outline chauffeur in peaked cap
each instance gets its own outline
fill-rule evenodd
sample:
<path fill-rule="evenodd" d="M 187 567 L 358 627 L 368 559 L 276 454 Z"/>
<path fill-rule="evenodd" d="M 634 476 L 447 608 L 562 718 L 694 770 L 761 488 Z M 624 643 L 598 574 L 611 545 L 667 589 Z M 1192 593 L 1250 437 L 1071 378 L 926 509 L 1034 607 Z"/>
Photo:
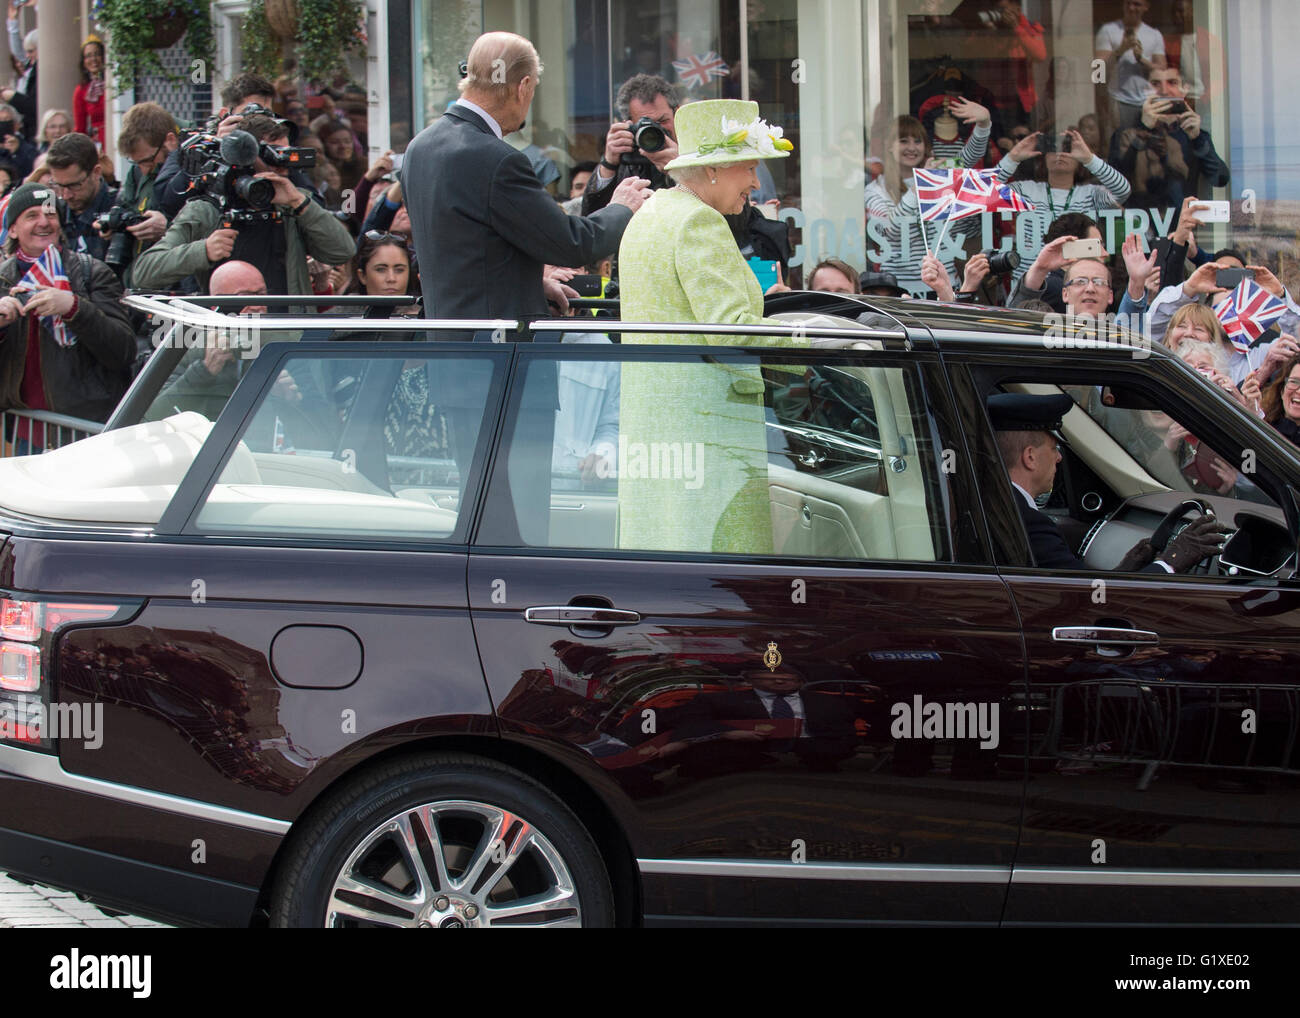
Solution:
<path fill-rule="evenodd" d="M 1038 509 L 1035 498 L 1051 491 L 1061 454 L 1054 432 L 1062 426 L 1062 421 L 1075 404 L 1066 394 L 1038 395 L 1000 393 L 988 397 L 987 406 L 1002 462 L 1016 491 L 1015 501 L 1026 530 L 1035 565 L 1043 568 L 1076 570 L 1089 568 L 1069 547 L 1052 517 Z M 1184 573 L 1205 558 L 1220 551 L 1225 531 L 1214 516 L 1202 516 L 1171 540 L 1156 559 L 1157 550 L 1147 538 L 1136 543 L 1116 567 L 1117 572 Z"/>

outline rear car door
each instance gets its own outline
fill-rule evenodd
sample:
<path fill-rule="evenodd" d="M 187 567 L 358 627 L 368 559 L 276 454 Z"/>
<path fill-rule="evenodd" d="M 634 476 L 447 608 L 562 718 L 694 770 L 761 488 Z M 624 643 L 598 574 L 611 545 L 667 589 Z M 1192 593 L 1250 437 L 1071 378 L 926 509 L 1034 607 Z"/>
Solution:
<path fill-rule="evenodd" d="M 469 515 L 459 509 L 477 490 L 510 347 L 467 344 L 307 343 L 268 347 L 232 397 L 150 539 L 112 550 L 113 572 L 96 569 L 96 546 L 50 546 L 41 573 L 49 588 L 147 599 L 131 626 L 69 637 L 59 684 L 64 699 L 104 703 L 105 746 L 64 745 L 62 763 L 73 773 L 274 817 L 293 818 L 332 780 L 382 743 L 412 732 L 490 732 L 491 712 L 464 603 Z M 430 393 L 462 389 L 479 386 L 478 409 L 452 419 Z M 125 566 L 130 563 L 131 589 L 121 590 Z"/>
<path fill-rule="evenodd" d="M 991 568 L 976 519 L 972 477 L 936 355 L 905 351 L 896 337 L 875 351 L 743 350 L 725 347 L 536 344 L 521 348 L 470 565 L 469 591 L 475 635 L 504 736 L 538 747 L 596 791 L 630 840 L 649 922 L 775 917 L 787 920 L 996 922 L 1001 912 L 1019 827 L 1023 766 L 1003 756 L 1015 742 L 1024 679 L 1021 643 L 1007 590 Z"/>
<path fill-rule="evenodd" d="M 1300 915 L 1300 792 L 1300 751 L 1300 588 L 1295 581 L 1296 461 L 1251 418 L 1177 362 L 1161 358 L 1147 366 L 1125 354 L 1101 353 L 1070 363 L 1061 355 L 1018 352 L 1014 365 L 970 362 L 954 374 L 975 407 L 994 389 L 1060 385 L 1094 411 L 1075 409 L 1065 421 L 1063 460 L 1048 511 L 1082 526 L 1062 525 L 1063 533 L 1085 534 L 1086 569 L 1049 571 L 1032 565 L 1004 472 L 992 471 L 981 486 L 1002 564 L 1025 629 L 1032 727 L 1025 823 L 1006 916 L 1009 923 L 1224 923 L 1295 922 Z M 1274 574 L 1109 572 L 1130 545 L 1153 530 L 1164 512 L 1189 497 L 1204 498 L 1230 528 L 1248 527 L 1278 543 Z M 1209 448 L 1233 470 L 1225 494 L 1204 483 Z M 1104 386 L 1127 394 L 1134 407 L 1095 407 Z M 986 417 L 971 439 L 992 455 L 992 438 Z M 1196 456 L 1169 426 L 1170 419 L 1198 442 Z M 1144 441 L 1144 427 L 1159 428 L 1155 441 Z M 1117 493 L 1110 483 L 1147 489 Z"/>

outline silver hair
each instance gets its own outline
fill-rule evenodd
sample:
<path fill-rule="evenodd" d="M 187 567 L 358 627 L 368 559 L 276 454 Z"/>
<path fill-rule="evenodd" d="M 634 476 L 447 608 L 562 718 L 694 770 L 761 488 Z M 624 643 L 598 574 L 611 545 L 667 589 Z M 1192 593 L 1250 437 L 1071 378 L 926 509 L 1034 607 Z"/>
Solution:
<path fill-rule="evenodd" d="M 670 170 L 666 174 L 676 183 L 690 186 L 692 182 L 702 182 L 709 177 L 709 167 L 704 165 L 693 165 Z"/>
<path fill-rule="evenodd" d="M 16 124 L 20 124 L 23 118 L 19 112 L 11 105 L 7 103 L 0 103 L 0 119 L 10 119 Z"/>
<path fill-rule="evenodd" d="M 1229 373 L 1228 357 L 1225 350 L 1219 343 L 1211 343 L 1188 337 L 1178 343 L 1175 353 L 1184 360 L 1193 355 L 1199 353 L 1209 356 L 1216 370 L 1225 375 Z"/>
<path fill-rule="evenodd" d="M 526 75 L 538 82 L 544 68 L 536 49 L 529 40 L 513 33 L 497 31 L 483 34 L 473 44 L 466 60 L 467 75 L 457 85 L 462 96 L 473 93 L 489 95 L 499 99 L 508 95 Z"/>

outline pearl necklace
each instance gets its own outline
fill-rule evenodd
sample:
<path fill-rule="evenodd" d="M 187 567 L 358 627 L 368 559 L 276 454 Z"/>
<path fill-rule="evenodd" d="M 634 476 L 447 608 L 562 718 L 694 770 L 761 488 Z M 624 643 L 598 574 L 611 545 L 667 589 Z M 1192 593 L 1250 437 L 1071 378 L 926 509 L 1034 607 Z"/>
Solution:
<path fill-rule="evenodd" d="M 701 196 L 684 183 L 677 183 L 675 186 L 679 189 L 691 195 L 701 202 L 707 204 Z"/>

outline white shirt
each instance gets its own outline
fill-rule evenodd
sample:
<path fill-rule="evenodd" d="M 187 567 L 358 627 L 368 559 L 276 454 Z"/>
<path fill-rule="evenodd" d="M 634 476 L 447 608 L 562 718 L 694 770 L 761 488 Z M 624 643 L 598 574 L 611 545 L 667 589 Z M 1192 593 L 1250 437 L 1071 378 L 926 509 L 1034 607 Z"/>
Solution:
<path fill-rule="evenodd" d="M 1026 500 L 1032 508 L 1039 511 L 1037 504 L 1033 498 L 1026 490 L 1017 483 L 1013 481 L 1013 486 Z M 1173 574 L 1174 570 L 1170 565 L 1162 559 L 1156 558 L 1155 562 L 1162 567 L 1169 573 Z"/>
<path fill-rule="evenodd" d="M 1035 499 L 1022 487 L 1017 483 L 1013 481 L 1012 483 L 1014 488 L 1025 498 L 1031 508 L 1040 511 Z"/>
<path fill-rule="evenodd" d="M 1132 49 L 1128 49 L 1118 58 L 1115 68 L 1114 80 L 1110 82 L 1109 93 L 1115 100 L 1130 105 L 1140 106 L 1148 94 L 1148 83 L 1145 68 L 1137 61 Z M 1143 58 L 1148 61 L 1165 54 L 1163 38 L 1159 31 L 1143 22 L 1136 28 L 1136 36 L 1142 48 Z M 1116 20 L 1103 25 L 1096 34 L 1095 47 L 1098 52 L 1108 51 L 1113 52 L 1119 48 L 1126 30 L 1121 20 Z"/>
<path fill-rule="evenodd" d="M 594 452 L 606 457 L 612 474 L 616 468 L 618 421 L 621 385 L 620 364 L 616 361 L 570 359 L 558 361 L 558 389 L 560 408 L 556 415 L 553 442 L 553 475 L 573 473 L 588 454 Z M 574 334 L 563 335 L 563 343 L 607 344 L 611 342 L 605 334 Z M 553 476 L 552 482 L 555 487 L 581 487 L 581 481 L 567 476 Z"/>
<path fill-rule="evenodd" d="M 464 106 L 484 119 L 484 120 L 499 140 L 504 136 L 501 127 L 495 119 L 482 108 L 476 104 L 463 97 L 457 100 L 458 104 Z"/>
<path fill-rule="evenodd" d="M 1206 91 L 1197 44 L 1197 37 L 1194 32 L 1181 36 L 1180 55 L 1180 73 L 1190 99 L 1200 99 Z M 1203 122 L 1202 130 L 1206 129 Z"/>

